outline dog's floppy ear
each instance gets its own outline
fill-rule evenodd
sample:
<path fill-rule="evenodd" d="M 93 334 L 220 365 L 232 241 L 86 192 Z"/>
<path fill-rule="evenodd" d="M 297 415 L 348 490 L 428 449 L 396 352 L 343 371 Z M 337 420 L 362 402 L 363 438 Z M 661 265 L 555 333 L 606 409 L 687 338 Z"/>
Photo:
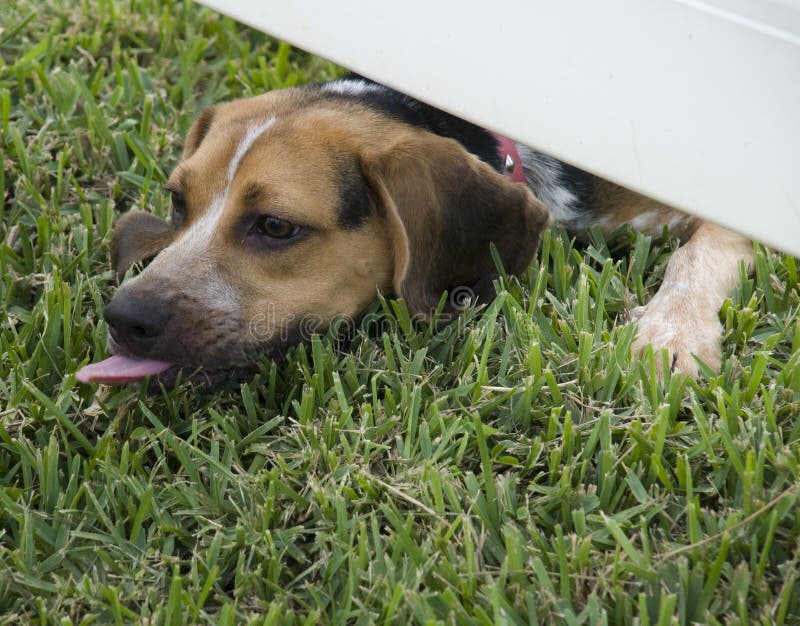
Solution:
<path fill-rule="evenodd" d="M 131 211 L 123 216 L 116 224 L 112 235 L 111 246 L 111 258 L 112 266 L 116 272 L 118 279 L 122 279 L 126 271 L 132 264 L 152 258 L 173 241 L 175 233 L 173 226 L 169 223 L 151 214 L 139 211 Z"/>
<path fill-rule="evenodd" d="M 513 274 L 524 271 L 536 252 L 540 232 L 550 224 L 550 213 L 525 184 L 514 183 L 468 152 L 457 142 L 426 131 L 414 131 L 381 148 L 362 155 L 361 168 L 388 225 L 394 258 L 394 294 L 404 298 L 412 314 L 429 318 L 446 289 L 452 295 L 457 288 L 470 288 L 481 299 L 494 296 L 492 280 L 497 274 L 490 247 L 494 243 L 506 270 Z M 459 304 L 450 302 L 457 309 Z"/>
<path fill-rule="evenodd" d="M 214 120 L 216 110 L 214 106 L 207 106 L 200 114 L 194 122 L 189 131 L 185 140 L 183 154 L 182 158 L 185 159 L 191 156 L 198 148 L 210 130 Z"/>

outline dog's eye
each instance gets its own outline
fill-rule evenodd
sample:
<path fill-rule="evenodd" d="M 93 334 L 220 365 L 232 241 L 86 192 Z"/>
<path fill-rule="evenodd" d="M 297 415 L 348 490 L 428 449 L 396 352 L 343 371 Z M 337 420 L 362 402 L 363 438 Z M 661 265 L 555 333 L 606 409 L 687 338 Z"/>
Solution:
<path fill-rule="evenodd" d="M 173 212 L 172 213 L 172 220 L 175 226 L 181 226 L 184 220 L 186 212 L 186 202 L 183 193 L 173 190 L 171 192 Z"/>
<path fill-rule="evenodd" d="M 254 230 L 257 234 L 273 239 L 284 240 L 290 239 L 300 233 L 301 227 L 285 220 L 271 216 L 262 216 L 255 221 Z"/>

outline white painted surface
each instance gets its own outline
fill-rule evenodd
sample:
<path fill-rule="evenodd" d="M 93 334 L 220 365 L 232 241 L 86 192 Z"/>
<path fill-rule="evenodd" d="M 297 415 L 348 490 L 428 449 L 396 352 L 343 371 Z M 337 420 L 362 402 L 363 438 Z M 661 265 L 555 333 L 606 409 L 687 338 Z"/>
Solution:
<path fill-rule="evenodd" d="M 202 0 L 203 4 L 321 56 L 597 174 L 800 256 L 800 0 L 506 0 L 494 4 L 480 0 L 406 0 L 392 4 L 373 0 L 237 0 Z"/>

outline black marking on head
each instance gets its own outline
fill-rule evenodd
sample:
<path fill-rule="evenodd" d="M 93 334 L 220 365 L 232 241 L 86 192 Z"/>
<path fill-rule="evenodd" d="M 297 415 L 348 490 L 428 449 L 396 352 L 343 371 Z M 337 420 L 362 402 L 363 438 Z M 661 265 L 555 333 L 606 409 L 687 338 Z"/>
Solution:
<path fill-rule="evenodd" d="M 346 230 L 354 230 L 361 227 L 368 218 L 370 211 L 370 197 L 368 187 L 359 170 L 355 165 L 349 164 L 339 168 L 339 178 L 337 182 L 339 193 L 338 222 L 341 227 Z"/>
<path fill-rule="evenodd" d="M 459 142 L 467 151 L 476 156 L 497 171 L 502 172 L 503 163 L 498 150 L 498 142 L 491 132 L 474 124 L 424 103 L 417 103 L 421 114 L 426 121 L 427 128 L 436 135 L 453 139 Z"/>
<path fill-rule="evenodd" d="M 502 171 L 502 164 L 498 149 L 497 141 L 490 132 L 476 125 L 380 84 L 355 74 L 352 74 L 332 84 L 346 85 L 350 83 L 355 87 L 352 92 L 345 88 L 339 90 L 335 89 L 324 92 L 325 97 L 343 99 L 359 103 L 399 121 L 427 130 L 437 135 L 454 139 L 463 145 L 468 152 L 472 153 L 498 171 Z"/>
<path fill-rule="evenodd" d="M 328 83 L 317 84 L 312 86 L 318 89 L 321 96 L 326 99 L 344 100 L 361 104 L 380 112 L 389 117 L 414 126 L 426 128 L 425 121 L 419 112 L 417 102 L 411 98 L 373 81 L 361 77 L 355 74 L 351 74 L 341 79 Z"/>

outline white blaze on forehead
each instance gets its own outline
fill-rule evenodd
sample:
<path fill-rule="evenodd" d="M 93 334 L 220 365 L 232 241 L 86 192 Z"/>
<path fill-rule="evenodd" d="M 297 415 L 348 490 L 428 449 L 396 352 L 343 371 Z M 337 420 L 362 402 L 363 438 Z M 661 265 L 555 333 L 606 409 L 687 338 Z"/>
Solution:
<path fill-rule="evenodd" d="M 229 191 L 241 162 L 258 138 L 262 136 L 275 122 L 275 116 L 259 124 L 250 127 L 240 141 L 238 146 L 227 167 L 227 176 L 223 188 L 214 198 L 206 211 L 171 248 L 182 248 L 181 253 L 188 253 L 185 247 L 190 247 L 193 254 L 201 254 L 208 245 L 217 227 L 228 199 Z"/>
<path fill-rule="evenodd" d="M 250 127 L 240 141 L 227 169 L 227 175 L 224 187 L 214 198 L 209 208 L 187 231 L 177 244 L 184 242 L 192 247 L 192 251 L 199 254 L 210 244 L 210 240 L 216 230 L 226 204 L 230 188 L 242 160 L 258 138 L 275 123 L 275 116 L 257 125 Z"/>
<path fill-rule="evenodd" d="M 214 197 L 209 207 L 187 230 L 183 235 L 160 253 L 141 276 L 149 270 L 169 276 L 188 270 L 187 280 L 197 280 L 197 285 L 192 286 L 192 294 L 198 297 L 205 296 L 209 303 L 219 308 L 229 308 L 235 306 L 236 300 L 235 294 L 218 271 L 208 253 L 213 235 L 217 230 L 226 205 L 230 189 L 242 161 L 255 142 L 277 121 L 274 116 L 265 121 L 251 126 L 241 139 L 227 167 L 224 185 Z"/>
<path fill-rule="evenodd" d="M 240 142 L 234 155 L 229 165 L 228 169 L 225 194 L 228 188 L 231 183 L 235 175 L 241 161 L 257 139 L 276 122 L 276 117 L 271 118 L 256 126 L 250 127 L 245 135 Z"/>

